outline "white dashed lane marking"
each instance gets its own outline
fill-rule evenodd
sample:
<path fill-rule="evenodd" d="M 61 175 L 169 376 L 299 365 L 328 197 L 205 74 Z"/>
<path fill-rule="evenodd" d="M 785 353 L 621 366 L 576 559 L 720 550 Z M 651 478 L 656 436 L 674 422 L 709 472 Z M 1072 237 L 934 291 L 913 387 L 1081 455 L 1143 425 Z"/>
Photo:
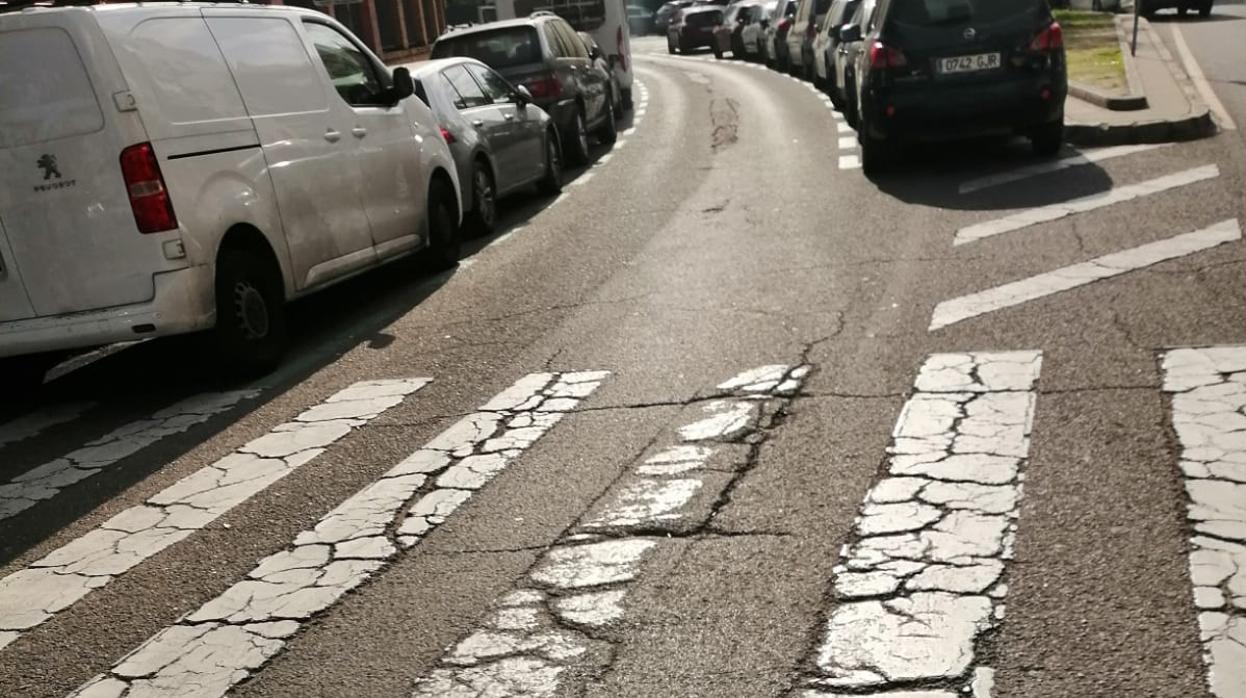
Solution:
<path fill-rule="evenodd" d="M 876 692 L 898 687 L 916 691 L 905 695 L 954 698 L 962 694 L 947 683 L 974 674 L 979 686 L 991 680 L 991 670 L 978 665 L 979 640 L 1002 621 L 1007 590 L 1006 565 L 1012 559 L 1018 509 L 1029 448 L 1041 359 L 1038 351 L 932 355 L 923 366 L 896 425 L 885 476 L 868 494 L 856 523 L 856 538 L 845 547 L 833 581 L 837 604 L 831 609 L 809 687 Z M 810 697 L 841 695 L 811 690 L 803 695 Z M 972 686 L 956 686 L 967 694 Z"/>
<path fill-rule="evenodd" d="M 840 155 L 838 161 L 839 169 L 846 170 L 857 169 L 861 167 L 860 157 L 857 155 Z"/>
<path fill-rule="evenodd" d="M 998 219 L 976 224 L 960 229 L 955 236 L 954 245 L 967 244 L 981 239 L 1019 230 L 1035 225 L 1133 200 L 1216 178 L 1220 175 L 1217 165 L 1207 165 L 1146 181 L 1114 188 L 1104 192 L 1060 203 L 1030 209 Z"/>
<path fill-rule="evenodd" d="M 838 141 L 838 148 L 841 150 L 854 150 L 859 146 L 855 136 L 841 136 Z"/>
<path fill-rule="evenodd" d="M 0 581 L 0 648 L 17 639 L 20 633 L 36 627 L 139 564 L 195 533 L 243 502 L 315 459 L 329 446 L 396 405 L 428 383 L 431 379 L 415 378 L 358 382 L 214 463 L 196 471 L 137 506 L 125 510 L 93 530 Z"/>
<path fill-rule="evenodd" d="M 1176 236 L 1123 251 L 1102 256 L 1087 262 L 1076 264 L 976 293 L 941 302 L 935 307 L 929 329 L 933 331 L 974 317 L 1058 293 L 1149 266 L 1167 260 L 1174 259 L 1241 239 L 1241 231 L 1236 218 L 1199 231 Z"/>
<path fill-rule="evenodd" d="M 1217 698 L 1241 698 L 1246 695 L 1246 346 L 1176 349 L 1163 355 L 1164 391 L 1171 394 L 1172 423 L 1182 450 L 1179 461 L 1188 497 L 1188 516 L 1194 529 L 1190 547 L 1189 567 L 1211 692 Z"/>
<path fill-rule="evenodd" d="M 846 123 L 842 122 L 837 122 L 837 132 L 840 134 L 855 134 L 855 130 L 850 126 Z"/>
<path fill-rule="evenodd" d="M 581 673 L 570 669 L 592 669 L 594 636 L 578 628 L 600 629 L 621 619 L 630 583 L 638 576 L 644 557 L 666 539 L 656 532 L 665 527 L 690 524 L 689 503 L 704 489 L 723 490 L 730 481 L 706 468 L 726 440 L 737 440 L 757 427 L 768 401 L 796 393 L 809 368 L 770 365 L 744 372 L 718 386 L 724 397 L 693 409 L 694 419 L 677 430 L 677 436 L 644 460 L 638 460 L 603 499 L 604 505 L 584 513 L 579 524 L 541 556 L 520 586 L 498 601 L 484 626 L 466 637 L 441 658 L 440 666 L 416 682 L 414 698 L 448 698 L 458 696 L 554 696 L 566 676 Z"/>
<path fill-rule="evenodd" d="M 988 188 L 1021 181 L 1029 178 L 1070 168 L 1165 147 L 1168 144 L 1145 144 L 1110 147 L 1087 151 L 1050 162 L 1044 162 L 974 179 L 963 183 L 959 187 L 959 194 L 966 194 Z"/>
<path fill-rule="evenodd" d="M 85 402 L 64 404 L 48 407 L 18 418 L 0 426 L 0 448 L 24 441 L 34 437 L 48 429 L 74 420 L 94 407 L 95 403 Z M 0 487 L 1 493 L 4 487 Z"/>
<path fill-rule="evenodd" d="M 149 418 L 129 423 L 65 455 L 43 464 L 13 478 L 11 482 L 0 486 L 0 520 L 14 516 L 58 494 L 65 488 L 94 476 L 167 437 L 185 432 L 217 415 L 230 410 L 243 400 L 255 397 L 259 390 L 241 390 L 219 393 L 204 394 L 189 398 L 157 412 Z"/>
<path fill-rule="evenodd" d="M 262 560 L 243 580 L 143 643 L 106 673 L 96 677 L 72 694 L 81 698 L 133 696 L 179 698 L 190 695 L 200 698 L 218 698 L 266 664 L 309 619 L 328 609 L 391 562 L 404 549 L 414 546 L 597 389 L 609 372 L 531 373 L 452 426 L 322 518 L 313 529 L 300 533 L 288 548 Z"/>

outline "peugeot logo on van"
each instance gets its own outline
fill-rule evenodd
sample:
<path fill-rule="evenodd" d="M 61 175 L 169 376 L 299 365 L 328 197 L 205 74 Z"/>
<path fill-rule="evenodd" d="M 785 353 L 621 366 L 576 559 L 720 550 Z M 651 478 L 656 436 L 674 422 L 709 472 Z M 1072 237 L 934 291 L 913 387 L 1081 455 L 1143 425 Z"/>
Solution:
<path fill-rule="evenodd" d="M 53 178 L 60 179 L 62 178 L 57 162 L 57 156 L 50 154 L 43 154 L 36 163 L 43 171 L 43 180 L 47 181 Z"/>
<path fill-rule="evenodd" d="M 966 41 L 972 41 L 976 36 L 976 30 L 971 27 L 964 29 L 963 35 Z"/>

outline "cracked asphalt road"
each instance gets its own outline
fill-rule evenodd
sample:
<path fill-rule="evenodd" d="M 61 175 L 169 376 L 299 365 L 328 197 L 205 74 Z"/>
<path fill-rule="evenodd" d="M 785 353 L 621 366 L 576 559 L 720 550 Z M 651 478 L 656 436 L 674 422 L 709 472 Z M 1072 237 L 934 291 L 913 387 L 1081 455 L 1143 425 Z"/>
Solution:
<path fill-rule="evenodd" d="M 189 341 L 150 341 L 110 355 L 50 383 L 36 404 L 10 406 L 0 445 L 0 696 L 131 695 L 342 696 L 813 696 L 903 689 L 939 697 L 993 689 L 994 696 L 1210 696 L 1204 649 L 1222 656 L 1219 696 L 1246 697 L 1246 678 L 1232 672 L 1243 621 L 1238 491 L 1242 428 L 1237 361 L 1246 342 L 1246 247 L 1235 239 L 1106 278 L 982 311 L 930 330 L 938 304 L 1245 217 L 1246 159 L 1236 134 L 1149 150 L 961 193 L 961 184 L 1035 164 L 1022 144 L 990 141 L 917 150 L 902 171 L 874 182 L 839 166 L 835 116 L 804 84 L 746 64 L 665 55 L 662 40 L 637 40 L 637 73 L 649 91 L 647 114 L 603 165 L 558 201 L 515 197 L 496 237 L 470 243 L 469 263 L 437 277 L 396 266 L 300 302 L 291 310 L 296 349 L 279 372 L 250 386 L 221 385 Z M 40 603 L 34 622 L 12 623 L 36 588 L 22 580 L 99 530 L 142 535 L 135 511 L 166 510 L 183 482 L 203 483 L 211 514 L 165 542 L 138 544 L 129 568 L 102 570 L 104 584 Z M 1218 175 L 1058 217 L 1016 215 L 1212 164 Z M 1194 360 L 1172 348 L 1227 344 L 1226 368 L 1202 380 L 1164 374 Z M 288 439 L 299 415 L 344 425 L 267 458 L 252 444 Z M 364 410 L 345 414 L 333 396 L 362 382 Z M 281 463 L 280 477 L 259 480 L 251 461 Z M 1164 387 L 1197 380 L 1193 398 Z M 1204 648 L 1199 619 L 1221 644 Z M 224 465 L 243 462 L 236 489 Z M 990 231 L 955 246 L 961 230 Z M 1224 402 L 1199 412 L 1203 394 Z M 1221 451 L 1197 451 L 1204 437 Z"/>

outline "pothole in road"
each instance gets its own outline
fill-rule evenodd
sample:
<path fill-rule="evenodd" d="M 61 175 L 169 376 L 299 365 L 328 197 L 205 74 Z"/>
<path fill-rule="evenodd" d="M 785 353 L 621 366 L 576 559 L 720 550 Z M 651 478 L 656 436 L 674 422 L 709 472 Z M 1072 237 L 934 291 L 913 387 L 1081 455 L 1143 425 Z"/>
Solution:
<path fill-rule="evenodd" d="M 712 128 L 712 147 L 716 153 L 720 149 L 734 144 L 738 139 L 739 113 L 738 104 L 735 100 L 728 98 L 717 98 L 710 101 L 710 113 Z"/>

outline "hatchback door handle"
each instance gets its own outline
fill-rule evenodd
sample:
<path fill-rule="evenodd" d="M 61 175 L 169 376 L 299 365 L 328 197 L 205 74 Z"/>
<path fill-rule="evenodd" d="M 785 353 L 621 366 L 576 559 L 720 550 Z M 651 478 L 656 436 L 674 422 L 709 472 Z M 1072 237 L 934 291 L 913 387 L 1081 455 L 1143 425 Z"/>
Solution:
<path fill-rule="evenodd" d="M 484 125 L 484 121 L 482 120 L 475 120 L 471 122 L 474 127 L 483 127 Z"/>
<path fill-rule="evenodd" d="M 366 128 L 360 127 L 356 127 L 352 129 L 352 134 L 357 138 L 362 138 L 366 136 L 368 132 Z"/>
<path fill-rule="evenodd" d="M 514 114 L 509 114 L 509 113 L 504 115 L 504 118 L 509 121 L 514 120 L 515 116 Z"/>
<path fill-rule="evenodd" d="M 339 141 L 341 137 L 341 133 L 332 129 L 330 129 L 325 132 L 324 136 L 325 140 L 331 143 L 335 143 Z"/>

